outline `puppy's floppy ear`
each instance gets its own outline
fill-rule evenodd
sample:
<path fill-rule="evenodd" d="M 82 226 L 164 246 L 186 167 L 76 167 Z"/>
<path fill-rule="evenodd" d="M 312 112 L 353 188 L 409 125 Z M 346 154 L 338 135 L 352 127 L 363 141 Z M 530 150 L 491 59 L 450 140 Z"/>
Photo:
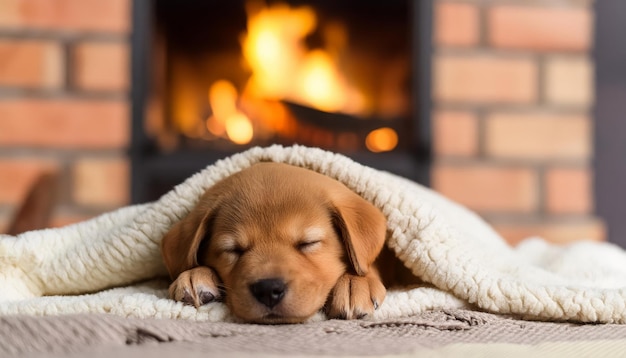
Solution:
<path fill-rule="evenodd" d="M 161 243 L 161 250 L 165 265 L 172 279 L 177 278 L 179 274 L 194 267 L 198 266 L 197 257 L 198 250 L 203 239 L 210 234 L 209 230 L 210 221 L 213 216 L 214 210 L 217 206 L 209 198 L 203 197 L 187 216 L 175 224 L 164 236 Z"/>
<path fill-rule="evenodd" d="M 333 205 L 332 214 L 333 222 L 337 229 L 345 246 L 349 259 L 351 265 L 358 275 L 362 276 L 367 274 L 370 266 L 376 259 L 383 247 L 386 235 L 386 220 L 383 214 L 373 205 L 358 195 L 347 190 L 340 193 L 333 194 Z"/>

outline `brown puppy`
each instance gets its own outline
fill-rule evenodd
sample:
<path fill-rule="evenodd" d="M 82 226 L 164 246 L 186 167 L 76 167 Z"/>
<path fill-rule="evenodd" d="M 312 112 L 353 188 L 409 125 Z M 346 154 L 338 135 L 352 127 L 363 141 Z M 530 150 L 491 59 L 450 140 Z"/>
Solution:
<path fill-rule="evenodd" d="M 223 298 L 233 314 L 247 322 L 268 323 L 287 323 L 302 322 L 324 307 L 329 317 L 352 319 L 371 314 L 383 302 L 386 291 L 373 264 L 384 244 L 386 231 L 386 220 L 379 210 L 339 182 L 316 172 L 284 164 L 260 163 L 229 177 L 210 188 L 187 216 L 171 228 L 162 240 L 162 252 L 165 264 L 174 282 L 170 285 L 170 295 L 173 299 L 197 306 Z"/>

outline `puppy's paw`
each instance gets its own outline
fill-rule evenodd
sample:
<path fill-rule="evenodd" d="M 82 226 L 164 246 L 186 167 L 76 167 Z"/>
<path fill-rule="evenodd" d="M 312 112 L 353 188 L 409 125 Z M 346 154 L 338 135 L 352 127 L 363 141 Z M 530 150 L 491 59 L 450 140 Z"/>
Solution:
<path fill-rule="evenodd" d="M 183 272 L 176 279 L 169 287 L 169 294 L 172 299 L 197 307 L 221 299 L 221 294 L 218 285 L 219 279 L 213 270 L 207 267 L 199 266 Z"/>
<path fill-rule="evenodd" d="M 326 309 L 329 318 L 353 319 L 360 319 L 372 314 L 383 302 L 386 294 L 386 290 L 377 273 L 371 271 L 365 276 L 358 276 L 347 273 L 341 276 L 331 293 Z"/>

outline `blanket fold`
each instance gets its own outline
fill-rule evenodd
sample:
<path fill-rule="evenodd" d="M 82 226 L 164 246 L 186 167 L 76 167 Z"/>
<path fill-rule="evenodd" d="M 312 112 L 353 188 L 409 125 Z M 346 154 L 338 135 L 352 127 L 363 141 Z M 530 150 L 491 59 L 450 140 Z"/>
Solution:
<path fill-rule="evenodd" d="M 474 213 L 427 188 L 403 178 L 361 165 L 344 156 L 315 148 L 270 146 L 266 148 L 254 148 L 221 160 L 192 176 L 155 202 L 126 207 L 90 220 L 62 228 L 28 232 L 15 237 L 0 234 L 0 315 L 19 314 L 44 315 L 78 313 L 110 313 L 131 317 L 157 317 L 215 321 L 232 320 L 224 304 L 214 303 L 196 309 L 167 299 L 166 271 L 160 256 L 159 244 L 162 237 L 173 224 L 191 210 L 204 191 L 220 180 L 261 161 L 279 162 L 307 168 L 336 179 L 380 209 L 388 220 L 388 246 L 413 273 L 435 287 L 408 287 L 390 290 L 386 300 L 371 319 L 384 319 L 411 315 L 432 309 L 449 309 L 473 306 L 491 312 L 520 315 L 531 319 L 563 321 L 626 323 L 626 253 L 615 245 L 583 242 L 565 247 L 553 246 L 540 239 L 527 240 L 515 249 L 510 247 L 490 226 Z"/>

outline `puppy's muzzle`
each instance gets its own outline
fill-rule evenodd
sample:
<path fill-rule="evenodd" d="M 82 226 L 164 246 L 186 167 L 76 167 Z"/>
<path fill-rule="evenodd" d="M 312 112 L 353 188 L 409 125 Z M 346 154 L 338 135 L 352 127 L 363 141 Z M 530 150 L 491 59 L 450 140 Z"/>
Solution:
<path fill-rule="evenodd" d="M 287 288 L 285 282 L 281 279 L 272 278 L 268 279 L 264 279 L 257 281 L 249 286 L 251 292 L 255 299 L 270 309 L 280 303 L 284 296 Z"/>

